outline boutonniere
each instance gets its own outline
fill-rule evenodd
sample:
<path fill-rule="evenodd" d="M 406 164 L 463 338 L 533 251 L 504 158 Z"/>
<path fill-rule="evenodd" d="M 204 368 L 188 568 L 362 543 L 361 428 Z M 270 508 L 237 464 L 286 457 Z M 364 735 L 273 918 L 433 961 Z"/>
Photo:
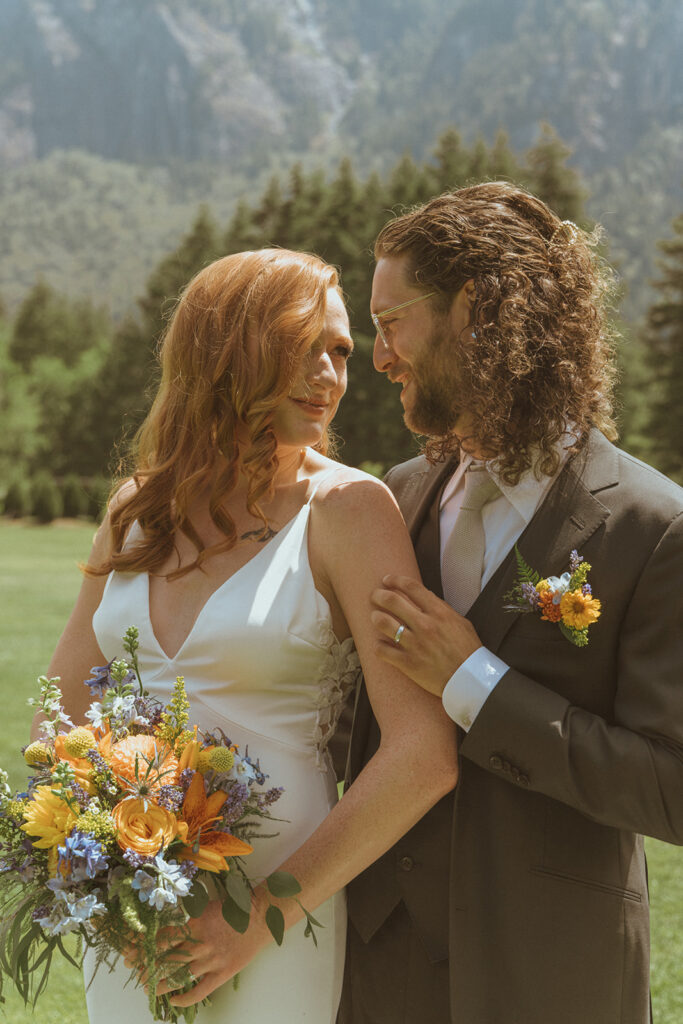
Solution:
<path fill-rule="evenodd" d="M 506 611 L 540 613 L 542 620 L 557 623 L 563 635 L 576 646 L 583 647 L 588 644 L 588 629 L 601 615 L 601 601 L 592 595 L 591 585 L 586 581 L 591 567 L 575 549 L 570 553 L 569 570 L 560 577 L 552 576 L 543 578 L 528 565 L 515 544 L 518 573 L 516 584 L 504 597 Z"/>

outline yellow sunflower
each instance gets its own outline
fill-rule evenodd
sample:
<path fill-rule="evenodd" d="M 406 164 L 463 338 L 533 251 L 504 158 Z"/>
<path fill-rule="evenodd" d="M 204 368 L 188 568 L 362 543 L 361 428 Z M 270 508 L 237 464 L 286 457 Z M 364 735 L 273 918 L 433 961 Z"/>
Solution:
<path fill-rule="evenodd" d="M 562 620 L 565 625 L 577 629 L 584 629 L 599 619 L 601 611 L 601 603 L 599 599 L 594 598 L 589 594 L 584 594 L 581 589 L 565 592 L 560 601 L 560 608 Z"/>
<path fill-rule="evenodd" d="M 72 830 L 76 821 L 76 815 L 58 795 L 54 794 L 49 786 L 38 786 L 34 792 L 33 798 L 26 803 L 24 811 L 25 822 L 19 827 L 30 836 L 39 838 L 31 841 L 36 848 L 50 849 L 63 843 Z"/>

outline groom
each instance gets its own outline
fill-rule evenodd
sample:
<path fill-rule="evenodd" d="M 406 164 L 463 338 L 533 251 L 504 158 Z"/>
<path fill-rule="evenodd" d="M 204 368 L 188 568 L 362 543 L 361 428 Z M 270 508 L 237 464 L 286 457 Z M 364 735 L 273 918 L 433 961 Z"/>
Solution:
<path fill-rule="evenodd" d="M 349 940 L 341 1024 L 645 1024 L 650 1020 L 648 894 L 642 834 L 683 845 L 683 600 L 683 491 L 616 447 L 610 399 L 613 374 L 604 299 L 607 284 L 587 236 L 525 191 L 506 183 L 487 183 L 446 194 L 387 224 L 377 239 L 372 301 L 376 368 L 400 385 L 406 425 L 429 438 L 425 455 L 393 469 L 387 478 L 412 533 L 425 587 L 391 576 L 375 597 L 374 620 L 386 660 L 441 699 L 459 734 L 461 758 L 459 786 L 348 888 Z M 373 756 L 379 734 L 363 691 L 357 703 L 350 754 L 351 778 Z M 528 567 L 552 582 L 546 598 L 533 586 L 511 594 L 520 580 L 515 545 Z M 592 568 L 563 604 L 569 571 L 583 559 Z"/>

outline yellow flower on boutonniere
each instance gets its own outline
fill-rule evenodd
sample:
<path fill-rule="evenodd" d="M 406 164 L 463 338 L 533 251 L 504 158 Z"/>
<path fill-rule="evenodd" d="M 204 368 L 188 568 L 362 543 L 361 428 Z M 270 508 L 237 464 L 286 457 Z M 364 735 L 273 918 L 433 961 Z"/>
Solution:
<path fill-rule="evenodd" d="M 588 628 L 598 620 L 601 613 L 601 601 L 592 595 L 591 585 L 586 581 L 591 567 L 575 549 L 570 553 L 570 569 L 559 577 L 553 576 L 542 578 L 526 562 L 515 545 L 518 570 L 518 577 L 514 587 L 505 597 L 507 611 L 539 612 L 542 620 L 556 623 L 565 637 L 576 646 L 582 647 L 588 644 Z"/>
<path fill-rule="evenodd" d="M 589 593 L 585 593 L 581 588 L 564 593 L 560 601 L 560 606 L 562 622 L 567 626 L 579 630 L 585 629 L 598 619 L 601 609 L 601 602 Z"/>

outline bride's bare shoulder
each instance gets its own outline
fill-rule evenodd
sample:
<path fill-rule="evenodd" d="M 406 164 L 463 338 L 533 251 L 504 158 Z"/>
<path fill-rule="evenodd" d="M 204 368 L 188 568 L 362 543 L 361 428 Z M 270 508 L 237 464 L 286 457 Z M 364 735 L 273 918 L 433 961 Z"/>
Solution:
<path fill-rule="evenodd" d="M 337 509 L 354 508 L 359 504 L 371 502 L 374 506 L 375 502 L 395 504 L 390 491 L 384 483 L 376 477 L 360 469 L 325 460 L 330 464 L 323 472 L 323 478 L 317 489 L 313 500 L 316 505 L 322 508 Z"/>
<path fill-rule="evenodd" d="M 418 572 L 408 531 L 393 494 L 382 481 L 358 469 L 340 466 L 339 470 L 323 479 L 314 496 L 312 504 L 310 546 L 314 566 L 318 566 L 323 577 L 329 579 L 337 593 L 343 593 L 348 582 L 348 592 L 369 594 L 387 572 L 392 571 L 416 577 Z"/>
<path fill-rule="evenodd" d="M 316 490 L 312 504 L 314 517 L 323 527 L 340 535 L 355 531 L 361 523 L 365 529 L 370 522 L 385 530 L 392 522 L 405 529 L 395 498 L 387 486 L 377 478 L 357 468 L 340 465 L 336 471 L 327 473 Z"/>

